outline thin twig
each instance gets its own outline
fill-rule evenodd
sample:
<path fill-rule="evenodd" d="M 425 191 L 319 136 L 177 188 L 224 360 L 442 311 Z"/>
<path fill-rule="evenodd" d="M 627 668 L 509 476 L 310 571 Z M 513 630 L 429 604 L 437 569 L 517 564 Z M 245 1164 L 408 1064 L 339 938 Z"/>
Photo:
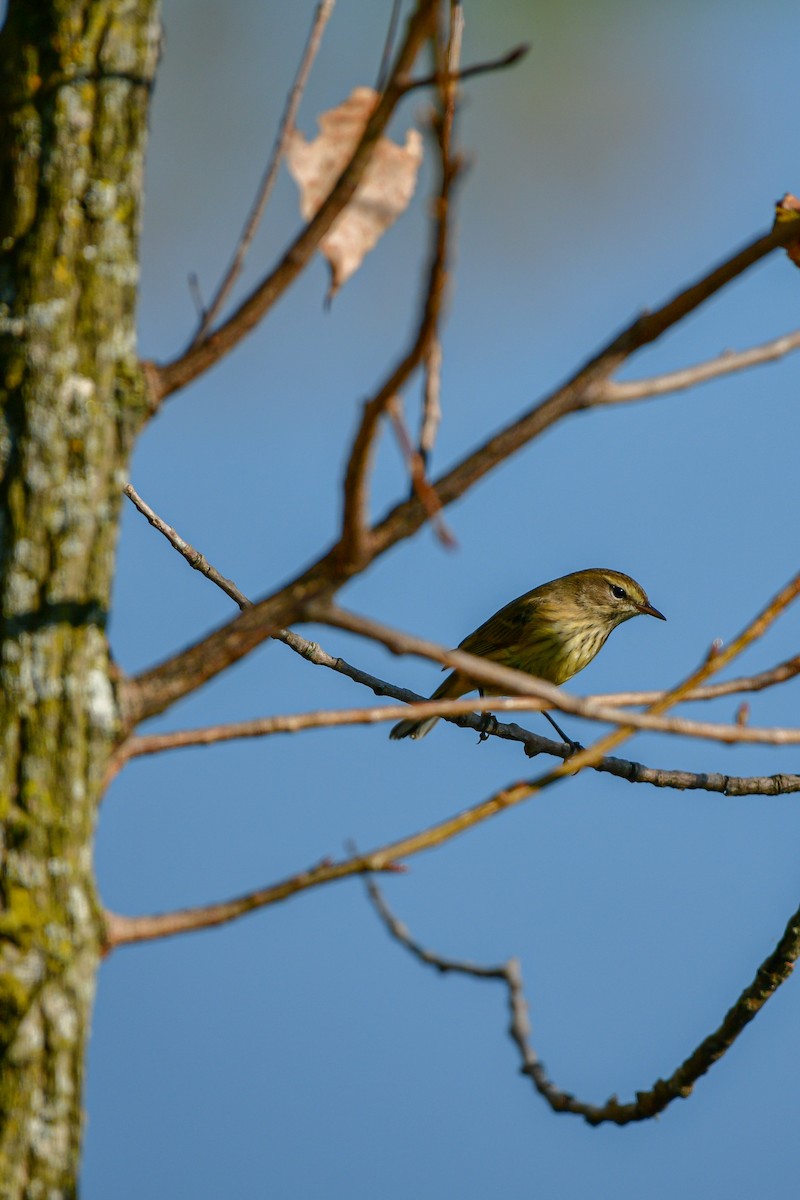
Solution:
<path fill-rule="evenodd" d="M 800 329 L 743 351 L 728 351 L 712 359 L 672 372 L 649 378 L 621 382 L 608 380 L 593 389 L 591 395 L 593 404 L 614 404 L 662 395 L 690 388 L 704 382 L 755 366 L 779 360 L 800 347 Z"/>
<path fill-rule="evenodd" d="M 431 340 L 438 336 L 438 326 L 444 305 L 448 266 L 452 194 L 461 166 L 451 153 L 452 111 L 445 109 L 436 122 L 440 172 L 433 212 L 431 245 L 427 267 L 425 297 L 419 322 L 409 349 L 373 397 L 366 401 L 347 462 L 343 491 L 343 510 L 341 536 L 335 552 L 341 564 L 348 569 L 357 569 L 372 556 L 369 511 L 369 478 L 379 423 L 389 404 L 400 392 L 426 356 Z M 427 480 L 421 490 L 423 507 L 430 508 L 431 490 Z"/>
<path fill-rule="evenodd" d="M 460 83 L 466 80 L 483 74 L 496 72 L 516 64 L 530 52 L 530 44 L 522 43 L 501 56 L 468 66 L 460 70 L 444 72 L 436 72 L 407 82 L 404 89 L 407 92 L 437 84 Z"/>
<path fill-rule="evenodd" d="M 122 745 L 119 756 L 125 760 L 175 749 L 218 744 L 223 742 L 311 730 L 383 723 L 404 718 L 423 719 L 429 716 L 458 717 L 486 711 L 536 711 L 542 707 L 536 699 L 478 698 L 470 700 L 431 701 L 420 698 L 407 704 L 376 706 L 285 714 L 165 733 L 132 736 Z"/>
<path fill-rule="evenodd" d="M 457 547 L 457 541 L 442 516 L 440 503 L 434 489 L 426 477 L 424 460 L 421 453 L 415 449 L 406 427 L 399 398 L 395 396 L 387 403 L 386 410 L 410 476 L 413 491 L 424 505 L 435 532 L 441 543 L 449 549 Z"/>
<path fill-rule="evenodd" d="M 688 1097 L 697 1081 L 721 1058 L 780 985 L 788 979 L 800 954 L 800 910 L 792 916 L 776 948 L 760 967 L 752 983 L 743 991 L 718 1028 L 704 1040 L 667 1080 L 660 1079 L 647 1091 L 637 1091 L 635 1101 L 621 1104 L 614 1095 L 603 1105 L 589 1104 L 554 1086 L 531 1044 L 531 1032 L 519 961 L 513 958 L 501 966 L 487 966 L 443 957 L 416 942 L 405 925 L 394 915 L 374 880 L 367 875 L 365 881 L 371 902 L 389 934 L 420 962 L 442 973 L 455 972 L 472 978 L 500 980 L 506 985 L 510 1015 L 509 1035 L 517 1046 L 522 1062 L 522 1072 L 530 1078 L 536 1090 L 555 1112 L 567 1112 L 581 1116 L 592 1126 L 608 1123 L 623 1125 L 656 1117 L 675 1099 Z"/>
<path fill-rule="evenodd" d="M 203 299 L 198 277 L 196 273 L 193 272 L 189 274 L 188 281 L 190 293 L 198 316 L 198 320 L 202 320 L 205 311 L 205 305 Z"/>
<path fill-rule="evenodd" d="M 757 692 L 789 680 L 800 674 L 800 655 L 791 658 L 769 669 L 751 676 L 737 678 L 699 688 L 685 697 L 686 702 L 705 701 L 736 694 Z M 657 691 L 646 692 L 600 693 L 584 697 L 590 701 L 617 707 L 651 704 L 663 694 Z"/>
<path fill-rule="evenodd" d="M 179 535 L 176 530 L 160 518 L 129 483 L 123 489 L 124 493 L 155 529 L 162 534 L 185 559 L 193 569 L 197 570 L 222 590 L 242 609 L 252 607 L 251 603 L 232 581 L 220 574 L 208 561 L 205 557 Z"/>
<path fill-rule="evenodd" d="M 437 0 L 419 0 L 407 24 L 406 32 L 385 88 L 348 163 L 327 198 L 290 246 L 278 264 L 255 288 L 228 319 L 201 341 L 167 364 L 154 364 L 152 370 L 157 400 L 161 400 L 191 382 L 234 348 L 263 318 L 272 306 L 302 272 L 324 236 L 352 198 L 371 160 L 378 142 L 404 92 L 403 87 L 419 51 L 430 36 Z"/>
<path fill-rule="evenodd" d="M 393 0 L 391 13 L 375 87 L 376 92 L 381 92 L 384 88 L 393 51 L 402 4 L 402 0 Z"/>
<path fill-rule="evenodd" d="M 367 874 L 364 878 L 365 887 L 372 904 L 390 935 L 416 958 L 424 964 L 435 967 L 441 973 L 455 972 L 478 978 L 495 979 L 506 979 L 506 964 L 492 967 L 444 957 L 425 948 L 413 938 L 406 925 L 394 915 L 374 879 Z"/>
<path fill-rule="evenodd" d="M 317 6 L 301 61 L 288 96 L 270 159 L 263 175 L 253 203 L 228 268 L 202 318 L 188 349 L 193 349 L 205 338 L 241 271 L 245 257 L 256 233 L 273 188 L 289 137 L 294 127 L 297 113 L 311 68 L 318 52 L 324 30 L 334 7 L 335 0 L 321 0 Z"/>
<path fill-rule="evenodd" d="M 442 358 L 441 343 L 437 337 L 431 340 L 425 360 L 425 383 L 418 446 L 418 450 L 425 472 L 430 463 L 438 429 L 442 419 L 441 398 L 441 376 Z"/>
<path fill-rule="evenodd" d="M 282 641 L 302 657 L 316 665 L 331 669 L 370 689 L 378 696 L 387 696 L 409 704 L 422 699 L 416 694 L 361 670 L 340 657 L 330 655 L 318 643 L 309 641 L 295 631 L 279 630 L 272 637 Z M 800 674 L 800 656 L 796 656 L 763 672 L 697 688 L 684 697 L 685 702 L 707 701 L 734 694 L 757 692 L 791 679 Z M 589 694 L 582 698 L 586 703 L 610 705 L 616 708 L 652 704 L 665 694 L 662 689 L 644 692 L 610 693 Z"/>
<path fill-rule="evenodd" d="M 329 859 L 276 884 L 253 891 L 225 902 L 159 914 L 136 917 L 129 917 L 107 910 L 105 914 L 105 947 L 110 950 L 122 945 L 155 940 L 182 933 L 194 932 L 224 924 L 271 904 L 278 903 L 313 887 L 370 871 L 395 872 L 401 869 L 392 861 L 380 866 L 367 855 L 335 863 Z"/>
<path fill-rule="evenodd" d="M 441 398 L 442 346 L 438 331 L 434 331 L 433 336 L 429 340 L 423 359 L 424 383 L 418 450 L 421 467 L 421 476 L 434 496 L 435 492 L 430 486 L 426 477 L 442 415 Z M 439 144 L 443 163 L 451 160 L 452 139 L 458 96 L 457 80 L 453 76 L 460 60 L 464 26 L 463 10 L 459 7 L 455 8 L 451 5 L 451 25 L 445 65 L 449 76 L 439 82 L 441 98 L 442 114 L 439 124 Z"/>
<path fill-rule="evenodd" d="M 485 712 L 536 712 L 550 706 L 535 698 L 505 697 L 474 697 L 470 699 L 417 700 L 407 705 L 374 706 L 285 714 L 193 729 L 133 737 L 124 744 L 123 758 L 127 759 L 172 749 L 215 744 L 226 741 L 319 729 L 383 723 L 400 719 L 423 720 L 433 716 L 452 719 Z M 640 716 L 609 708 L 601 713 L 584 708 L 581 699 L 569 697 L 558 709 L 591 720 L 614 724 L 627 723 L 631 728 L 699 738 L 731 744 L 800 745 L 800 729 L 750 728 L 738 725 L 672 721 L 666 718 Z"/>

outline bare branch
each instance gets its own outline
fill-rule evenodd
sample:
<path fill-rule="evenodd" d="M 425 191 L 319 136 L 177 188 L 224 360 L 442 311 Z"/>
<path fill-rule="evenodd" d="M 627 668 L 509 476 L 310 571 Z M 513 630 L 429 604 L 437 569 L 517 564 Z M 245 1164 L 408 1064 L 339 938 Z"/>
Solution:
<path fill-rule="evenodd" d="M 608 380 L 592 392 L 592 404 L 613 404 L 658 396 L 690 388 L 704 382 L 758 365 L 778 360 L 800 347 L 800 329 L 743 351 L 728 351 L 717 357 L 680 370 L 647 379 L 620 382 Z"/>
<path fill-rule="evenodd" d="M 428 344 L 424 357 L 424 382 L 422 412 L 418 445 L 418 453 L 421 466 L 421 477 L 434 496 L 435 492 L 429 485 L 426 475 L 442 416 L 441 395 L 442 349 L 439 333 L 435 331 Z M 463 10 L 451 4 L 451 26 L 445 65 L 447 75 L 439 84 L 442 101 L 442 116 L 439 126 L 439 144 L 443 161 L 450 162 L 451 148 L 458 94 L 457 81 L 452 74 L 457 70 L 460 59 L 464 27 Z M 441 38 L 440 34 L 437 40 L 437 51 Z"/>
<path fill-rule="evenodd" d="M 455 96 L 448 93 L 435 126 L 439 148 L 440 176 L 434 204 L 431 247 L 426 271 L 427 283 L 421 316 L 410 348 L 374 396 L 365 402 L 346 468 L 344 486 L 344 501 L 341 538 L 335 552 L 341 562 L 350 566 L 361 566 L 372 557 L 370 523 L 368 509 L 368 478 L 380 419 L 427 355 L 432 341 L 438 337 L 438 326 L 444 305 L 448 266 L 452 193 L 460 170 L 460 162 L 452 156 L 451 143 Z M 430 511 L 433 492 L 422 473 L 424 484 L 415 488 L 426 511 Z M 418 482 L 412 472 L 412 483 Z"/>
<path fill-rule="evenodd" d="M 188 349 L 194 349 L 205 337 L 222 307 L 242 269 L 243 263 L 260 223 L 274 185 L 281 162 L 284 156 L 288 137 L 295 124 L 297 113 L 311 68 L 318 52 L 324 30 L 334 7 L 335 0 L 319 0 L 307 41 L 296 76 L 289 92 L 271 156 L 229 266 L 207 309 L 202 314 L 200 324 Z"/>
<path fill-rule="evenodd" d="M 427 469 L 433 450 L 442 415 L 441 402 L 441 376 L 442 356 L 440 340 L 436 338 L 431 341 L 425 361 L 425 383 L 422 418 L 420 424 L 418 448 L 423 467 Z"/>
<path fill-rule="evenodd" d="M 555 1112 L 567 1112 L 581 1116 L 591 1125 L 610 1123 L 623 1125 L 656 1117 L 675 1099 L 688 1097 L 696 1083 L 727 1051 L 780 985 L 788 979 L 800 954 L 800 909 L 791 917 L 782 937 L 772 954 L 762 964 L 753 981 L 741 994 L 717 1030 L 710 1034 L 667 1080 L 660 1079 L 647 1091 L 637 1092 L 635 1101 L 621 1104 L 614 1095 L 603 1105 L 589 1104 L 556 1087 L 548 1077 L 530 1042 L 530 1027 L 519 962 L 514 958 L 501 966 L 491 967 L 445 958 L 423 947 L 412 938 L 406 926 L 395 917 L 374 881 L 368 875 L 365 880 L 371 901 L 390 935 L 419 961 L 443 973 L 454 972 L 474 978 L 499 980 L 506 985 L 510 1014 L 509 1035 L 516 1045 L 522 1060 L 522 1073 L 528 1075 L 537 1091 Z"/>
<path fill-rule="evenodd" d="M 129 723 L 134 724 L 163 710 L 239 660 L 276 631 L 295 622 L 307 600 L 326 598 L 395 543 L 416 533 L 425 520 L 425 510 L 415 496 L 395 506 L 370 533 L 368 557 L 356 563 L 341 554 L 341 541 L 296 578 L 237 618 L 126 684 L 125 694 Z M 791 223 L 784 223 L 723 263 L 654 313 L 644 315 L 609 344 L 567 382 L 529 412 L 483 444 L 433 484 L 443 505 L 450 503 L 517 450 L 566 415 L 593 406 L 592 389 L 607 379 L 631 353 L 655 338 L 772 250 L 796 240 L 797 234 Z"/>
<path fill-rule="evenodd" d="M 536 712 L 551 707 L 533 697 L 480 697 L 435 700 L 416 698 L 401 706 L 363 707 L 278 715 L 192 729 L 131 737 L 124 743 L 118 756 L 125 760 L 166 750 L 315 729 L 383 723 L 400 719 L 422 720 L 434 716 L 455 722 L 489 736 L 499 736 L 528 743 L 528 738 L 517 737 L 517 726 L 484 730 L 477 714 L 489 712 Z M 558 710 L 605 723 L 628 724 L 633 728 L 708 739 L 733 744 L 741 742 L 771 745 L 800 745 L 800 729 L 775 727 L 747 729 L 734 725 L 668 720 L 656 717 L 639 719 L 637 714 L 628 714 L 613 709 L 588 713 L 561 705 Z M 531 753 L 537 754 L 553 746 L 561 750 L 560 757 L 567 757 L 570 748 L 533 734 L 535 741 Z M 468 722 L 460 719 L 475 714 L 477 719 Z"/>
<path fill-rule="evenodd" d="M 189 276 L 188 281 L 190 294 L 196 309 L 198 320 L 202 320 L 203 315 L 205 311 L 205 305 L 202 294 L 198 277 L 193 271 Z"/>
<path fill-rule="evenodd" d="M 699 688 L 685 697 L 686 702 L 706 701 L 734 694 L 757 692 L 789 680 L 800 674 L 800 654 L 767 670 L 751 676 L 737 678 Z M 658 699 L 663 693 L 655 691 L 641 692 L 594 694 L 584 698 L 589 701 L 605 704 L 610 704 L 616 707 L 649 704 Z"/>
<path fill-rule="evenodd" d="M 106 914 L 108 948 L 132 942 L 149 940 L 223 924 L 255 910 L 283 900 L 301 891 L 353 875 L 397 869 L 401 860 L 443 844 L 585 768 L 596 765 L 612 749 L 630 737 L 633 731 L 629 724 L 612 730 L 588 748 L 571 755 L 568 760 L 538 777 L 512 784 L 479 803 L 436 824 L 364 855 L 358 855 L 337 863 L 326 860 L 318 866 L 281 882 L 224 902 L 152 916 L 130 918 L 110 913 Z M 727 647 L 719 649 L 715 646 L 700 666 L 650 708 L 651 713 L 658 714 L 684 699 L 686 694 L 724 667 L 765 632 L 769 626 L 800 590 L 800 578 L 798 574 Z"/>
<path fill-rule="evenodd" d="M 109 950 L 124 944 L 152 940 L 220 925 L 309 889 L 353 875 L 397 869 L 400 860 L 442 844 L 470 828 L 552 785 L 567 774 L 573 774 L 573 762 L 579 768 L 601 757 L 606 747 L 624 740 L 628 732 L 618 730 L 602 739 L 587 751 L 581 751 L 566 763 L 532 781 L 524 781 L 506 788 L 480 803 L 436 825 L 364 855 L 356 855 L 338 863 L 327 859 L 317 866 L 273 885 L 247 893 L 232 900 L 150 916 L 129 917 L 106 912 L 106 945 Z M 692 685 L 708 667 L 707 663 L 690 680 Z M 680 686 L 675 694 L 680 697 Z"/>
<path fill-rule="evenodd" d="M 392 8 L 376 83 L 375 90 L 379 92 L 383 90 L 388 72 L 398 25 L 402 0 L 393 0 Z"/>
<path fill-rule="evenodd" d="M 405 424 L 399 398 L 395 396 L 388 402 L 386 409 L 394 430 L 395 436 L 406 463 L 412 483 L 412 490 L 424 506 L 437 536 L 442 544 L 449 549 L 457 547 L 457 541 L 441 515 L 441 505 L 435 491 L 426 476 L 424 459 L 421 452 L 414 447 Z"/>
<path fill-rule="evenodd" d="M 366 708 L 325 712 L 293 714 L 152 735 L 132 736 L 120 745 L 110 763 L 109 780 L 133 758 L 175 749 L 210 745 L 232 740 L 298 732 L 306 729 L 365 724 L 396 720 L 398 716 L 421 718 L 437 713 L 448 721 L 463 713 L 457 724 L 485 733 L 479 712 L 528 711 L 542 706 L 535 699 L 507 698 L 475 698 L 468 700 L 432 702 L 358 671 L 340 660 L 325 656 L 331 661 L 320 663 L 348 674 L 358 682 L 365 683 L 382 695 L 391 694 L 406 703 L 406 707 Z M 606 757 L 590 768 L 631 782 L 679 790 L 700 790 L 732 796 L 757 795 L 771 796 L 800 792 L 800 776 L 788 774 L 758 777 L 742 777 L 723 774 L 648 767 L 630 760 Z M 544 753 L 564 759 L 571 755 L 571 748 L 516 725 L 497 722 L 490 732 L 491 736 L 520 743 L 529 757 Z M 315 662 L 315 654 L 303 655 Z"/>
<path fill-rule="evenodd" d="M 398 52 L 388 82 L 351 158 L 330 194 L 288 249 L 279 263 L 221 326 L 172 362 L 153 366 L 158 399 L 162 399 L 191 382 L 236 346 L 263 318 L 272 306 L 301 273 L 330 227 L 352 198 L 372 157 L 375 148 L 398 103 L 404 94 L 404 85 L 418 53 L 431 34 L 437 0 L 419 0 L 407 24 L 405 36 Z"/>
<path fill-rule="evenodd" d="M 434 967 L 441 973 L 459 973 L 478 978 L 507 980 L 507 964 L 495 967 L 476 964 L 467 961 L 446 958 L 425 948 L 413 939 L 406 925 L 395 916 L 373 878 L 366 874 L 364 881 L 367 892 L 374 908 L 391 936 L 421 962 Z"/>
<path fill-rule="evenodd" d="M 317 711 L 256 718 L 250 720 L 156 734 L 133 736 L 124 743 L 117 757 L 125 760 L 169 750 L 217 744 L 222 742 L 318 729 L 382 723 L 403 718 L 424 718 L 434 715 L 453 718 L 488 711 L 536 711 L 541 709 L 541 703 L 535 699 L 479 698 L 431 702 L 420 697 L 409 704 Z"/>
<path fill-rule="evenodd" d="M 624 759 L 605 757 L 592 769 L 635 783 L 644 783 L 661 788 L 700 790 L 732 796 L 757 795 L 774 796 L 800 792 L 800 775 L 786 774 L 758 777 L 741 777 L 715 772 L 695 773 L 678 769 L 655 768 Z M 340 658 L 330 655 L 317 643 L 308 641 L 296 632 L 284 630 L 274 635 L 297 653 L 313 664 L 331 669 L 370 689 L 376 696 L 388 696 L 408 704 L 420 702 L 421 696 L 362 671 Z M 775 673 L 774 683 L 795 674 L 800 669 L 800 657 L 763 674 L 693 689 L 684 696 L 684 702 L 708 699 L 733 691 L 758 690 L 758 682 Z M 516 725 L 498 722 L 490 736 L 521 743 L 529 757 L 544 753 L 563 758 L 568 756 L 569 750 L 563 743 L 554 741 Z M 587 700 L 612 701 L 621 705 L 625 703 L 652 703 L 662 698 L 664 691 L 648 693 L 631 693 L 608 697 L 586 697 Z M 463 717 L 457 723 L 483 733 L 482 718 Z M 783 668 L 793 666 L 790 674 L 782 675 Z M 496 698 L 492 711 L 501 711 Z M 755 686 L 750 690 L 747 685 L 752 682 Z"/>
<path fill-rule="evenodd" d="M 176 530 L 164 521 L 148 506 L 130 483 L 123 490 L 138 510 L 170 543 L 186 560 L 193 569 L 197 570 L 224 591 L 242 609 L 252 607 L 251 603 L 236 586 L 232 581 L 224 577 L 209 563 L 205 557 L 179 535 Z"/>
<path fill-rule="evenodd" d="M 159 914 L 136 917 L 129 917 L 106 910 L 105 916 L 105 946 L 109 951 L 122 945 L 156 940 L 182 933 L 194 932 L 224 924 L 264 907 L 284 900 L 309 888 L 367 872 L 394 872 L 400 869 L 392 862 L 379 863 L 370 855 L 353 857 L 337 864 L 328 859 L 309 869 L 271 886 L 253 891 L 225 902 Z"/>
<path fill-rule="evenodd" d="M 790 223 L 785 223 L 751 243 L 702 277 L 654 312 L 643 314 L 595 355 L 568 380 L 531 409 L 488 440 L 433 483 L 442 504 L 447 505 L 460 497 L 488 473 L 565 416 L 596 406 L 594 395 L 630 356 L 686 317 L 723 287 L 774 250 L 785 246 L 797 238 L 797 233 Z M 424 522 L 425 512 L 414 496 L 394 507 L 373 531 L 374 556 L 417 531 Z"/>
<path fill-rule="evenodd" d="M 502 56 L 471 65 L 460 70 L 450 70 L 446 73 L 436 72 L 407 82 L 404 89 L 408 92 L 436 84 L 460 83 L 468 79 L 484 74 L 497 72 L 514 65 L 523 59 L 530 52 L 530 45 L 526 43 L 521 43 Z"/>
<path fill-rule="evenodd" d="M 738 777 L 717 772 L 697 773 L 676 769 L 652 768 L 636 762 L 607 756 L 590 768 L 602 773 L 606 773 L 631 783 L 651 785 L 655 787 L 679 790 L 698 790 L 733 797 L 756 795 L 770 797 L 800 792 L 800 775 L 785 774 L 757 777 Z M 504 727 L 516 731 L 517 725 Z"/>

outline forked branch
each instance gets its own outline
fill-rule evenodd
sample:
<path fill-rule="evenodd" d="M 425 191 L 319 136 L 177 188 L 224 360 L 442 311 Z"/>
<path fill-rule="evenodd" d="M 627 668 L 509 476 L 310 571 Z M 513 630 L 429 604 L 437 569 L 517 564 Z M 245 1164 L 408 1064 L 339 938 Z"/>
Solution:
<path fill-rule="evenodd" d="M 330 598 L 340 586 L 399 541 L 413 535 L 427 518 L 425 508 L 416 495 L 394 507 L 369 533 L 367 552 L 357 565 L 343 557 L 338 543 L 294 580 L 218 630 L 131 681 L 126 687 L 127 709 L 131 725 L 160 712 L 236 662 L 271 635 L 296 621 L 309 600 Z M 443 506 L 462 496 L 475 483 L 539 434 L 567 415 L 604 403 L 602 389 L 612 373 L 637 349 L 650 342 L 771 251 L 797 240 L 797 222 L 785 222 L 727 260 L 653 313 L 641 317 L 589 361 L 574 376 L 527 413 L 486 442 L 433 484 Z"/>
<path fill-rule="evenodd" d="M 434 122 L 439 152 L 439 178 L 432 207 L 431 241 L 421 315 L 409 349 L 373 396 L 364 403 L 360 420 L 348 458 L 343 489 L 343 514 L 340 540 L 334 551 L 344 569 L 358 569 L 372 558 L 368 481 L 380 421 L 421 364 L 426 361 L 437 338 L 444 306 L 450 243 L 452 195 L 461 167 L 460 161 L 452 153 L 452 135 L 455 110 L 455 89 L 449 86 L 445 91 L 441 110 Z M 421 474 L 411 467 L 412 490 L 429 516 L 435 515 L 441 506 L 425 477 L 423 464 Z M 451 67 L 458 61 L 453 57 Z"/>
<path fill-rule="evenodd" d="M 108 781 L 132 758 L 190 746 L 210 745 L 222 741 L 265 736 L 339 724 L 360 724 L 396 718 L 397 710 L 372 708 L 330 713 L 294 714 L 162 734 L 128 737 L 118 748 L 109 767 Z M 457 723 L 485 734 L 483 723 L 476 713 L 488 710 L 499 712 L 527 711 L 545 706 L 543 701 L 494 697 L 490 700 L 448 701 L 426 706 L 423 697 L 372 675 L 335 656 L 291 630 L 279 630 L 273 635 L 310 663 L 331 669 L 370 689 L 376 696 L 388 696 L 414 708 L 402 710 L 404 716 L 422 717 L 439 711 L 445 720 L 463 712 Z M 686 790 L 704 790 L 732 796 L 785 794 L 800 790 L 800 776 L 789 774 L 753 777 L 648 767 L 634 761 L 605 757 L 592 768 L 632 782 Z M 131 484 L 123 490 L 154 528 L 195 568 L 229 595 L 242 609 L 251 607 L 251 601 L 141 498 Z M 687 701 L 709 700 L 726 695 L 761 690 L 800 674 L 800 655 L 765 672 L 693 689 L 683 698 Z M 563 745 L 514 724 L 494 723 L 489 736 L 522 743 L 529 758 L 544 752 L 564 759 L 570 751 Z M 663 691 L 587 696 L 583 701 L 615 706 L 650 704 L 664 697 Z"/>
<path fill-rule="evenodd" d="M 608 403 L 605 392 L 608 380 L 636 351 L 653 342 L 723 288 L 770 253 L 797 240 L 799 222 L 785 222 L 754 241 L 703 276 L 661 307 L 638 318 L 597 353 L 563 384 L 468 455 L 458 464 L 432 483 L 440 500 L 445 506 L 462 496 L 482 478 L 564 417 Z M 393 507 L 372 533 L 375 556 L 417 531 L 425 520 L 424 510 L 413 497 Z M 632 394 L 630 400 L 642 398 L 653 393 L 644 390 L 640 396 Z M 781 351 L 786 354 L 794 345 Z M 752 365 L 742 361 L 741 367 Z"/>
<path fill-rule="evenodd" d="M 615 404 L 659 396 L 691 388 L 705 382 L 755 366 L 777 361 L 800 347 L 800 329 L 742 351 L 728 351 L 714 358 L 679 370 L 648 378 L 620 382 L 609 380 L 593 390 L 593 404 Z"/>
<path fill-rule="evenodd" d="M 232 900 L 169 913 L 131 918 L 107 913 L 107 944 L 109 949 L 127 943 L 145 941 L 222 924 L 258 909 L 283 900 L 301 891 L 353 875 L 396 869 L 404 859 L 439 846 L 584 769 L 600 762 L 608 752 L 629 738 L 634 731 L 629 724 L 612 730 L 587 749 L 580 750 L 558 766 L 533 779 L 512 784 L 479 803 L 436 824 L 363 855 L 357 855 L 338 863 L 325 860 L 318 866 L 281 882 L 245 894 Z M 799 573 L 748 625 L 726 648 L 714 647 L 701 665 L 648 709 L 653 714 L 663 713 L 729 663 L 760 637 L 800 591 Z"/>
<path fill-rule="evenodd" d="M 404 87 L 418 54 L 431 35 L 438 0 L 419 0 L 407 23 L 405 36 L 399 48 L 385 88 L 347 165 L 327 198 L 288 249 L 281 260 L 222 325 L 170 363 L 152 366 L 152 375 L 158 401 L 191 382 L 234 348 L 263 318 L 273 305 L 302 272 L 324 236 L 353 196 L 371 159 L 376 146 L 404 92 Z"/>

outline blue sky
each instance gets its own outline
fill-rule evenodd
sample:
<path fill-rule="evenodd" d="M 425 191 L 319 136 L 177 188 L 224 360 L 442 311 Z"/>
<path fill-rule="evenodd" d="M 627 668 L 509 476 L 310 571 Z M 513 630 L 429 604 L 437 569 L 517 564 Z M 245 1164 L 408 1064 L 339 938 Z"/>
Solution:
<path fill-rule="evenodd" d="M 356 881 L 311 893 L 220 930 L 117 952 L 101 970 L 89 1066 L 84 1196 L 115 1195 L 406 1197 L 564 1196 L 753 1196 L 768 1176 L 778 1192 L 795 1182 L 785 1147 L 797 1130 L 796 982 L 782 988 L 721 1064 L 658 1121 L 618 1131 L 551 1114 L 519 1074 L 500 987 L 427 973 L 386 938 Z M 468 62 L 529 40 L 533 50 L 515 70 L 469 83 L 459 133 L 471 166 L 460 195 L 454 287 L 444 338 L 443 418 L 434 474 L 530 405 L 643 308 L 653 307 L 770 224 L 774 199 L 799 187 L 795 81 L 798 16 L 789 3 L 499 3 L 466 6 Z M 446 955 L 491 962 L 518 955 L 527 984 L 535 1046 L 558 1085 L 596 1103 L 652 1086 L 718 1024 L 797 908 L 798 800 L 663 792 L 587 773 L 435 852 L 417 858 L 384 892 L 419 940 Z M 636 576 L 669 621 L 625 624 L 571 690 L 585 692 L 668 686 L 694 667 L 715 637 L 730 639 L 797 569 L 798 358 L 681 394 L 570 419 L 518 454 L 447 513 L 460 546 L 448 554 L 426 529 L 379 561 L 341 596 L 355 610 L 451 645 L 507 600 L 542 581 L 584 566 L 611 566 Z M 425 191 L 325 313 L 326 269 L 318 262 L 234 355 L 166 405 L 139 442 L 130 477 L 145 498 L 251 597 L 269 592 L 325 548 L 338 526 L 342 469 L 359 405 L 406 346 L 427 245 Z M 129 914 L 223 899 L 342 852 L 348 838 L 366 849 L 430 824 L 532 771 L 515 746 L 442 725 L 422 743 L 390 743 L 383 727 L 312 733 L 136 761 L 114 784 L 101 815 L 96 858 L 104 902 Z M 172 357 L 192 331 L 191 271 L 209 294 L 249 206 L 304 39 L 311 6 L 166 0 L 166 48 L 154 100 L 143 241 L 141 354 Z M 128 508 L 124 514 L 112 631 L 115 654 L 129 672 L 144 668 L 233 615 L 231 606 Z M 625 368 L 626 378 L 652 374 L 771 338 L 798 325 L 798 272 L 775 254 Z M 155 723 L 163 729 L 369 701 L 356 685 L 271 644 Z M 342 2 L 335 12 L 298 123 L 313 136 L 316 114 L 375 77 L 387 14 L 383 5 Z M 797 751 L 637 737 L 624 753 L 650 765 L 746 775 L 798 770 Z M 435 666 L 396 658 L 347 634 L 311 629 L 327 650 L 420 692 L 439 681 Z M 299 226 L 295 184 L 283 173 L 241 286 L 249 289 Z M 798 612 L 790 611 L 731 673 L 760 670 L 797 651 Z M 798 681 L 751 698 L 752 724 L 797 725 Z M 388 435 L 376 460 L 375 514 L 406 491 L 404 471 Z M 421 96 L 407 101 L 393 128 L 398 137 L 425 108 Z M 727 721 L 738 703 L 727 699 L 701 713 Z"/>

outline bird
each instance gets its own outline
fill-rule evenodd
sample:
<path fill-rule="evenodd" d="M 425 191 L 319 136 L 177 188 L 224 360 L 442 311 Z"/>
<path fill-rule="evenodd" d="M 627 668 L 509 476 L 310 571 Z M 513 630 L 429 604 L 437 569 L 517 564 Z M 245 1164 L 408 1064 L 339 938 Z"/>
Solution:
<path fill-rule="evenodd" d="M 665 616 L 651 604 L 643 588 L 630 576 L 608 568 L 589 568 L 573 572 L 538 586 L 508 603 L 463 640 L 457 648 L 507 667 L 511 667 L 558 685 L 563 684 L 588 665 L 602 648 L 613 628 L 642 613 L 666 621 Z M 449 674 L 429 699 L 455 699 L 478 687 L 468 676 L 456 670 Z M 391 739 L 420 739 L 430 731 L 440 718 L 435 716 L 419 720 L 402 720 L 390 730 Z M 548 713 L 543 713 L 565 743 L 573 745 Z M 504 694 L 501 690 L 485 685 L 477 689 L 483 694 Z"/>

